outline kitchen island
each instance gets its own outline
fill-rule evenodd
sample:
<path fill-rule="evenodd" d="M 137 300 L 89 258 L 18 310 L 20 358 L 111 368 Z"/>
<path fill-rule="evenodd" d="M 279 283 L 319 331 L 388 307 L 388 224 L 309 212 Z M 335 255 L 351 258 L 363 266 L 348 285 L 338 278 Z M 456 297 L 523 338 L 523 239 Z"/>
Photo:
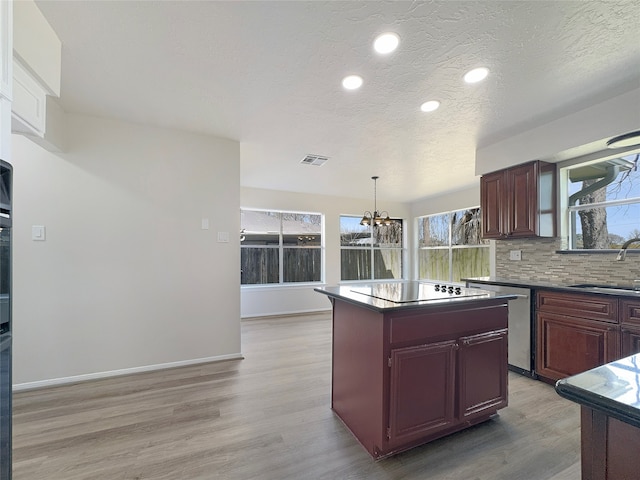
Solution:
<path fill-rule="evenodd" d="M 640 451 L 640 354 L 636 354 L 558 381 L 555 387 L 558 394 L 581 405 L 581 456 L 582 480 L 637 480 L 640 470 L 640 459 L 637 455 Z"/>
<path fill-rule="evenodd" d="M 487 420 L 507 404 L 507 342 L 508 300 L 516 297 L 480 290 L 423 282 L 401 282 L 319 288 L 315 290 L 328 296 L 333 306 L 332 371 L 332 408 L 373 458 L 382 458 L 447 435 Z"/>

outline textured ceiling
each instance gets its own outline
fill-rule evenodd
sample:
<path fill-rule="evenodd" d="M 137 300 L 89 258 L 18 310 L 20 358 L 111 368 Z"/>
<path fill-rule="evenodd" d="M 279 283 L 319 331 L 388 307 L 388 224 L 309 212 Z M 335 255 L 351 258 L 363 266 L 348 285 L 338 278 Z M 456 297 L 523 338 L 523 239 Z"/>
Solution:
<path fill-rule="evenodd" d="M 65 110 L 212 134 L 241 141 L 241 185 L 252 187 L 368 198 L 372 191 L 370 176 L 379 174 L 378 199 L 407 202 L 474 184 L 475 147 L 502 135 L 575 110 L 640 82 L 640 1 L 574 1 L 369 2 L 331 1 L 196 2 L 192 1 L 40 1 L 36 2 L 63 43 L 62 105 Z M 372 40 L 385 30 L 397 33 L 402 41 L 397 51 L 387 57 L 373 53 Z M 483 83 L 468 86 L 462 80 L 463 73 L 476 66 L 487 66 L 492 73 Z M 341 79 L 352 72 L 364 77 L 362 89 L 350 92 L 341 89 Z M 331 158 L 322 168 L 299 164 L 308 153 Z M 441 101 L 440 110 L 423 114 L 418 106 L 430 98 Z"/>

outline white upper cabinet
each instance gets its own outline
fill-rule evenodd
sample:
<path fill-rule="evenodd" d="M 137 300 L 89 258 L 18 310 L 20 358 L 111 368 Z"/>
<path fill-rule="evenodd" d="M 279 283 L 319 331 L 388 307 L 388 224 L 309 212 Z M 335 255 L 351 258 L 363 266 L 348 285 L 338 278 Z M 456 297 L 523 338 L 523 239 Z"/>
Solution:
<path fill-rule="evenodd" d="M 14 132 L 44 137 L 46 128 L 46 116 L 47 94 L 59 98 L 61 75 L 61 42 L 36 5 L 32 0 L 22 0 L 13 4 L 13 79 L 12 128 Z"/>
<path fill-rule="evenodd" d="M 11 120 L 12 84 L 13 70 L 12 66 L 13 34 L 12 22 L 13 14 L 13 2 L 9 1 L 0 1 L 0 159 L 6 160 L 10 160 Z"/>
<path fill-rule="evenodd" d="M 33 134 L 43 137 L 45 132 L 46 120 L 46 97 L 47 93 L 43 87 L 30 75 L 20 61 L 16 58 L 13 65 L 13 80 L 12 127 L 13 133 Z"/>
<path fill-rule="evenodd" d="M 33 0 L 21 0 L 14 3 L 13 20 L 13 47 L 14 57 L 19 60 L 29 73 L 50 96 L 59 97 L 60 93 L 61 71 L 61 61 L 62 47 L 59 39 Z"/>
<path fill-rule="evenodd" d="M 2 1 L 0 4 L 0 95 L 10 101 L 12 97 L 12 61 L 13 40 L 12 17 L 13 3 L 8 1 Z"/>

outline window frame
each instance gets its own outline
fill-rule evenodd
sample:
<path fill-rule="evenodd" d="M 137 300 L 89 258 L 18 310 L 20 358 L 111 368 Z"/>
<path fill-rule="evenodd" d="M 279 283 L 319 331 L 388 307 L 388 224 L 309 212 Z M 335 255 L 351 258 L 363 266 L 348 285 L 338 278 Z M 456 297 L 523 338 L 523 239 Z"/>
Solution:
<path fill-rule="evenodd" d="M 429 281 L 429 280 L 463 284 L 463 282 L 453 281 L 455 251 L 459 251 L 472 248 L 482 248 L 486 250 L 488 260 L 487 269 L 491 272 L 491 265 L 492 245 L 490 241 L 481 239 L 481 243 L 473 244 L 453 244 L 454 237 L 452 225 L 452 215 L 457 212 L 463 212 L 469 210 L 478 210 L 477 217 L 481 219 L 481 208 L 478 204 L 477 206 L 458 208 L 453 210 L 418 216 L 414 220 L 414 227 L 415 231 L 414 240 L 416 245 L 414 266 L 415 270 L 415 276 L 418 281 Z M 447 238 L 447 245 L 420 246 L 420 220 L 426 218 L 449 215 Z M 448 260 L 447 264 L 448 272 L 448 279 L 444 279 L 422 278 L 420 268 L 420 255 L 421 251 L 446 251 L 448 254 Z M 480 224 L 480 235 L 482 230 Z"/>
<path fill-rule="evenodd" d="M 406 228 L 407 222 L 402 218 L 391 218 L 392 221 L 401 223 L 401 239 L 400 246 L 396 247 L 380 247 L 375 244 L 374 228 L 379 228 L 371 224 L 367 228 L 370 233 L 369 237 L 370 241 L 367 245 L 359 246 L 342 246 L 342 219 L 346 217 L 358 220 L 362 219 L 362 215 L 346 214 L 340 214 L 338 224 L 339 236 L 340 274 L 339 284 L 381 283 L 404 282 L 408 277 L 408 254 Z M 342 252 L 347 250 L 358 251 L 368 251 L 371 265 L 370 278 L 366 279 L 354 279 L 344 280 L 342 277 Z M 381 278 L 375 279 L 375 254 L 384 250 L 396 250 L 400 252 L 400 263 L 401 273 L 399 278 L 393 278 L 389 279 Z"/>
<path fill-rule="evenodd" d="M 600 151 L 587 155 L 560 162 L 557 166 L 559 181 L 558 193 L 559 197 L 559 217 L 560 237 L 562 241 L 561 250 L 557 253 L 598 254 L 617 253 L 619 248 L 615 246 L 610 248 L 594 249 L 577 248 L 574 244 L 577 234 L 573 234 L 571 213 L 598 208 L 603 208 L 628 205 L 640 205 L 640 196 L 626 198 L 573 206 L 569 206 L 569 171 L 573 168 L 580 166 L 600 163 L 608 160 L 612 160 L 640 154 L 640 148 L 636 146 L 617 151 L 612 150 Z"/>
<path fill-rule="evenodd" d="M 268 283 L 242 283 L 242 274 L 240 288 L 252 289 L 253 288 L 279 288 L 286 287 L 315 286 L 321 285 L 325 283 L 326 268 L 325 256 L 325 214 L 318 212 L 314 212 L 294 210 L 266 209 L 258 208 L 240 207 L 241 214 L 246 211 L 271 213 L 278 214 L 279 218 L 278 245 L 268 245 L 262 246 L 242 245 L 242 238 L 245 233 L 270 234 L 275 234 L 275 232 L 265 231 L 266 232 L 252 231 L 248 231 L 242 228 L 242 219 L 241 222 L 241 242 L 240 247 L 242 253 L 242 249 L 265 248 L 278 250 L 278 282 Z M 316 281 L 284 282 L 285 254 L 285 250 L 290 249 L 306 249 L 316 249 L 320 251 L 320 279 Z M 289 233 L 284 232 L 283 223 L 283 214 L 308 215 L 320 216 L 320 245 L 310 247 L 285 245 L 284 239 Z"/>

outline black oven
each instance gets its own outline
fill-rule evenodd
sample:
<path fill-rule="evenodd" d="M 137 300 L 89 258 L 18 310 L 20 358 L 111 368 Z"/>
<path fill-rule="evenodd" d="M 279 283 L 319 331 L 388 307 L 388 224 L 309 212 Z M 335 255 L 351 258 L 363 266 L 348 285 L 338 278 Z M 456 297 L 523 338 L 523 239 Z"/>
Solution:
<path fill-rule="evenodd" d="M 10 480 L 12 469 L 11 455 L 12 445 L 12 326 L 11 293 L 12 277 L 11 270 L 11 227 L 12 219 L 11 204 L 12 182 L 12 166 L 0 159 L 0 480 Z"/>

